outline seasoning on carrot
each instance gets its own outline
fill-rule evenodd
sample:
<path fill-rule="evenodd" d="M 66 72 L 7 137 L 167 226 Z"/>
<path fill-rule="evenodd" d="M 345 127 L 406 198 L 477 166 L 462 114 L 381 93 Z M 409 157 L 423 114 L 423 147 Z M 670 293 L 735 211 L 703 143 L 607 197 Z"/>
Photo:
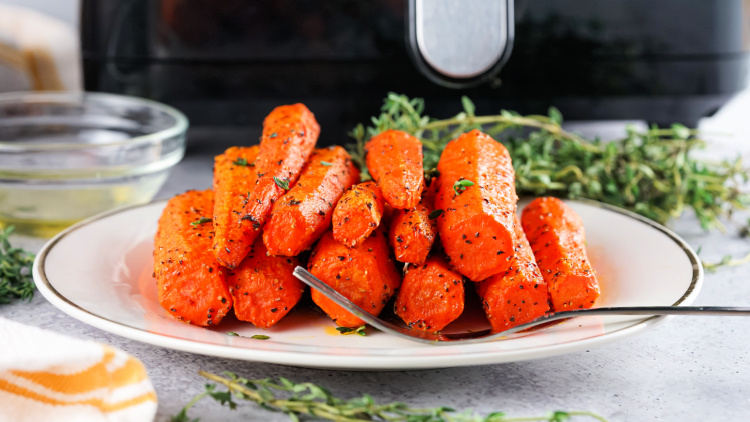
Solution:
<path fill-rule="evenodd" d="M 388 130 L 373 137 L 365 146 L 367 167 L 371 175 L 382 191 L 384 198 L 394 209 L 413 209 L 420 200 L 421 195 L 425 182 L 424 177 L 422 144 L 417 138 L 405 132 L 397 130 Z"/>
<path fill-rule="evenodd" d="M 319 134 L 320 128 L 312 113 L 302 104 L 296 104 L 276 107 L 265 119 L 260 145 L 260 150 L 255 162 L 256 180 L 253 188 L 247 193 L 243 214 L 240 218 L 245 229 L 243 237 L 234 241 L 243 243 L 238 249 L 246 248 L 254 242 L 255 238 L 259 235 L 275 201 L 293 187 L 299 176 L 305 163 L 313 150 Z M 227 267 L 235 268 L 245 256 L 239 256 L 226 249 L 216 249 L 217 258 Z"/>
<path fill-rule="evenodd" d="M 252 229 L 250 220 L 241 220 L 249 192 L 254 188 L 257 177 L 255 166 L 255 161 L 261 148 L 257 145 L 249 147 L 231 147 L 222 154 L 215 157 L 214 168 L 213 186 L 215 201 L 213 212 L 213 221 L 215 233 L 213 247 L 214 254 L 224 262 L 239 262 L 248 252 L 252 244 L 244 241 L 246 230 Z"/>
<path fill-rule="evenodd" d="M 432 214 L 434 210 L 434 191 L 435 183 L 423 191 L 422 199 L 413 210 L 396 210 L 390 224 L 389 239 L 397 261 L 420 265 L 425 262 L 437 235 L 437 226 L 436 217 Z"/>
<path fill-rule="evenodd" d="M 378 315 L 401 283 L 401 277 L 392 260 L 385 236 L 382 230 L 375 230 L 362 244 L 352 248 L 335 241 L 331 231 L 325 232 L 313 250 L 307 267 L 311 273 L 373 315 Z M 337 325 L 350 328 L 362 326 L 365 322 L 334 303 L 312 288 L 311 293 L 313 301 L 334 320 Z"/>
<path fill-rule="evenodd" d="M 365 241 L 379 226 L 385 210 L 383 196 L 375 182 L 369 181 L 353 186 L 342 195 L 335 207 L 332 218 L 333 238 L 342 244 L 353 247 Z"/>
<path fill-rule="evenodd" d="M 592 307 L 600 293 L 599 283 L 587 257 L 585 246 L 585 235 L 584 228 L 579 216 L 561 200 L 551 197 L 542 197 L 534 200 L 523 209 L 522 216 L 522 224 L 541 273 L 548 285 L 553 312 Z"/>
<path fill-rule="evenodd" d="M 323 149 L 316 149 L 295 186 L 290 191 L 275 202 L 270 216 L 264 228 L 263 240 L 271 255 L 295 256 L 312 245 L 331 224 L 334 207 L 346 189 L 359 182 L 359 172 L 353 163 L 348 153 L 339 145 Z"/>
<path fill-rule="evenodd" d="M 213 209 L 213 194 L 212 190 L 198 191 L 192 190 L 176 196 L 169 200 L 159 220 L 154 242 L 154 274 L 157 281 L 159 303 L 168 313 L 179 320 L 196 325 L 206 326 L 218 324 L 232 307 L 232 298 L 225 280 L 225 271 L 211 252 L 214 232 L 210 217 Z"/>
<path fill-rule="evenodd" d="M 546 283 L 540 272 L 528 241 L 522 229 L 520 220 L 516 215 L 514 227 L 515 244 L 514 253 L 510 259 L 510 267 L 506 272 L 494 275 L 476 284 L 477 291 L 482 301 L 482 305 L 494 332 L 499 332 L 536 319 L 549 311 L 549 295 Z"/>
<path fill-rule="evenodd" d="M 407 269 L 395 303 L 395 312 L 411 328 L 424 331 L 438 332 L 461 315 L 464 308 L 464 285 L 462 275 L 450 269 L 442 254 L 437 253 L 428 258 L 423 265 L 409 265 Z"/>
<path fill-rule="evenodd" d="M 272 326 L 285 316 L 299 301 L 304 293 L 305 285 L 293 275 L 293 270 L 298 264 L 297 257 L 280 257 L 268 255 L 263 241 L 259 236 L 254 243 L 248 255 L 236 269 L 227 271 L 227 283 L 234 301 L 234 312 L 239 320 L 248 321 L 260 328 L 268 328 Z"/>
<path fill-rule="evenodd" d="M 472 130 L 447 144 L 440 158 L 437 168 L 439 172 L 435 209 L 443 211 L 437 218 L 438 230 L 444 249 L 450 260 L 450 264 L 461 273 L 474 281 L 480 281 L 507 270 L 510 264 L 508 256 L 513 253 L 513 225 L 517 199 L 514 184 L 514 172 L 508 150 L 489 136 L 477 130 Z"/>

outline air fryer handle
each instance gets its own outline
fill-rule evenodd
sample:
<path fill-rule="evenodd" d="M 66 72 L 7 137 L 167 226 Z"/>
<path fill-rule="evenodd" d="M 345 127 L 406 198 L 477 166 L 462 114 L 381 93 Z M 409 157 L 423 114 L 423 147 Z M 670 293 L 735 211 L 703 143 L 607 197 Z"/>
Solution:
<path fill-rule="evenodd" d="M 496 74 L 508 58 L 512 49 L 514 32 L 513 0 L 409 0 L 408 23 L 407 23 L 410 54 L 418 69 L 432 81 L 441 85 L 454 88 L 464 88 L 480 84 Z"/>

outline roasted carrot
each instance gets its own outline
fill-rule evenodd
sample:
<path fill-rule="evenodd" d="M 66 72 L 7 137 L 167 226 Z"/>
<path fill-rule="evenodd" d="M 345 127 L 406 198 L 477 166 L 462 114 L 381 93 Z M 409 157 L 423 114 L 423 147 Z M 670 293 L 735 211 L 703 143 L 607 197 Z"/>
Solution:
<path fill-rule="evenodd" d="M 337 241 L 348 246 L 353 247 L 363 242 L 380 225 L 384 212 L 384 203 L 382 194 L 375 182 L 369 181 L 353 186 L 343 194 L 336 205 L 332 216 L 333 238 Z"/>
<path fill-rule="evenodd" d="M 437 220 L 439 234 L 445 251 L 453 267 L 473 281 L 480 281 L 507 270 L 510 264 L 507 258 L 513 251 L 513 225 L 517 199 L 514 184 L 514 172 L 508 150 L 489 136 L 477 130 L 472 130 L 447 144 L 441 155 L 437 168 L 439 173 L 435 208 L 443 211 Z"/>
<path fill-rule="evenodd" d="M 240 220 L 244 213 L 244 209 L 248 194 L 254 188 L 257 175 L 255 168 L 255 161 L 260 149 L 258 145 L 248 147 L 231 147 L 222 154 L 215 157 L 214 166 L 213 188 L 215 197 L 213 213 L 213 222 L 215 233 L 213 247 L 214 254 L 225 262 L 239 262 L 247 253 L 252 244 L 243 240 L 246 231 L 252 229 L 250 220 Z"/>
<path fill-rule="evenodd" d="M 213 194 L 212 190 L 198 191 L 192 190 L 176 196 L 169 200 L 159 220 L 154 242 L 154 274 L 157 280 L 159 302 L 168 313 L 178 319 L 188 323 L 204 326 L 217 325 L 232 307 L 232 297 L 225 281 L 225 271 L 211 252 L 212 240 L 214 234 L 210 216 L 213 209 Z"/>
<path fill-rule="evenodd" d="M 439 331 L 460 316 L 464 308 L 464 285 L 462 275 L 450 269 L 444 257 L 440 252 L 428 258 L 423 265 L 409 265 L 398 293 L 395 305 L 395 313 L 405 321 L 411 328 L 426 331 L 435 332 Z"/>
<path fill-rule="evenodd" d="M 529 243 L 523 231 L 520 219 L 516 215 L 514 227 L 514 235 L 515 245 L 514 252 L 510 259 L 510 267 L 506 272 L 494 275 L 487 279 L 476 284 L 477 289 L 485 312 L 494 332 L 499 332 L 533 320 L 543 315 L 549 311 L 547 284 L 541 274 L 537 265 Z"/>
<path fill-rule="evenodd" d="M 298 264 L 297 257 L 279 257 L 267 255 L 267 251 L 262 239 L 258 237 L 254 243 L 248 255 L 236 269 L 227 271 L 227 282 L 234 301 L 234 312 L 239 320 L 252 322 L 256 326 L 260 328 L 269 328 L 286 315 L 299 301 L 304 293 L 305 285 L 293 275 L 293 270 Z"/>
<path fill-rule="evenodd" d="M 523 209 L 522 216 L 522 225 L 530 244 L 540 270 L 548 285 L 553 312 L 557 312 L 571 309 L 588 308 L 592 306 L 600 294 L 599 284 L 594 271 L 589 262 L 585 248 L 585 234 L 583 225 L 579 216 L 560 199 L 549 197 L 542 197 L 534 200 Z"/>
<path fill-rule="evenodd" d="M 311 273 L 373 315 L 379 314 L 402 281 L 392 259 L 383 230 L 375 230 L 362 244 L 352 248 L 335 241 L 331 231 L 325 232 L 313 250 L 307 267 Z M 364 324 L 362 320 L 337 305 L 312 288 L 311 293 L 313 301 L 332 318 L 337 325 L 345 327 L 357 327 Z"/>
<path fill-rule="evenodd" d="M 423 191 L 422 199 L 413 210 L 395 210 L 394 215 L 390 222 L 389 239 L 397 261 L 420 265 L 425 262 L 437 235 L 437 224 L 435 215 L 431 215 L 434 210 L 434 183 L 429 187 Z"/>
<path fill-rule="evenodd" d="M 397 130 L 388 130 L 375 136 L 365 144 L 366 156 L 366 164 L 371 176 L 375 180 L 382 191 L 384 198 L 394 209 L 413 209 L 420 200 L 421 194 L 425 183 L 424 178 L 422 144 L 417 138 L 405 132 Z"/>
<path fill-rule="evenodd" d="M 316 149 L 295 186 L 287 193 L 274 203 L 271 214 L 264 228 L 263 240 L 271 255 L 295 256 L 312 245 L 331 224 L 334 207 L 346 189 L 359 182 L 359 172 L 353 163 L 349 154 L 340 145 L 322 149 Z"/>
<path fill-rule="evenodd" d="M 312 152 L 318 137 L 320 128 L 312 113 L 302 104 L 278 106 L 265 119 L 260 145 L 260 150 L 255 162 L 256 180 L 253 189 L 247 192 L 243 215 L 239 217 L 243 221 L 244 233 L 243 238 L 235 239 L 235 243 L 240 242 L 242 246 L 236 249 L 247 249 L 260 233 L 274 202 L 294 186 L 306 161 Z M 217 248 L 215 252 L 218 259 L 226 266 L 230 268 L 236 267 L 244 257 L 234 253 L 228 248 L 223 249 Z"/>

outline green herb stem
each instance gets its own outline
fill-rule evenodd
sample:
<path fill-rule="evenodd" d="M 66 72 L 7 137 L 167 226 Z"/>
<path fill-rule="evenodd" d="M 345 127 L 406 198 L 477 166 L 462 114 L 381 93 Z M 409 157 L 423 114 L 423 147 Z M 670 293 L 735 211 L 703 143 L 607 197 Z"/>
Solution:
<path fill-rule="evenodd" d="M 206 390 L 195 397 L 171 420 L 175 422 L 191 421 L 187 415 L 188 410 L 201 399 L 210 397 L 222 404 L 236 410 L 235 398 L 253 402 L 268 410 L 286 413 L 292 421 L 299 421 L 301 416 L 312 417 L 318 419 L 341 422 L 369 422 L 378 421 L 401 422 L 530 422 L 537 421 L 560 422 L 567 421 L 574 417 L 585 417 L 602 422 L 606 422 L 605 418 L 592 412 L 572 411 L 556 411 L 542 416 L 520 417 L 510 417 L 501 412 L 493 412 L 486 416 L 479 416 L 470 412 L 457 412 L 447 407 L 427 408 L 423 409 L 410 407 L 404 403 L 398 402 L 379 404 L 368 395 L 347 400 L 336 398 L 326 388 L 310 383 L 296 383 L 281 377 L 277 383 L 268 379 L 249 380 L 228 372 L 223 376 L 200 370 L 199 374 L 209 380 L 226 387 L 227 391 L 217 391 L 214 384 L 206 384 Z M 276 397 L 280 392 L 284 397 Z"/>

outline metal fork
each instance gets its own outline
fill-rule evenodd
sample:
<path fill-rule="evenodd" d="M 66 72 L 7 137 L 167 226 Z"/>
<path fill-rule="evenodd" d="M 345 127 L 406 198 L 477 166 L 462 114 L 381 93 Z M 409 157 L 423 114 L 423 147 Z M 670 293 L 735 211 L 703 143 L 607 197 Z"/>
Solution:
<path fill-rule="evenodd" d="M 499 340 L 512 334 L 554 321 L 580 316 L 607 315 L 643 315 L 647 316 L 664 315 L 715 315 L 750 316 L 750 307 L 688 306 L 652 306 L 630 307 L 608 307 L 588 309 L 581 309 L 547 314 L 535 320 L 501 332 L 493 333 L 489 329 L 471 332 L 457 333 L 435 333 L 416 330 L 396 325 L 370 314 L 360 307 L 300 266 L 296 266 L 294 273 L 296 277 L 328 298 L 375 328 L 393 335 L 422 343 L 443 345 L 460 343 L 465 344 L 485 342 Z"/>

